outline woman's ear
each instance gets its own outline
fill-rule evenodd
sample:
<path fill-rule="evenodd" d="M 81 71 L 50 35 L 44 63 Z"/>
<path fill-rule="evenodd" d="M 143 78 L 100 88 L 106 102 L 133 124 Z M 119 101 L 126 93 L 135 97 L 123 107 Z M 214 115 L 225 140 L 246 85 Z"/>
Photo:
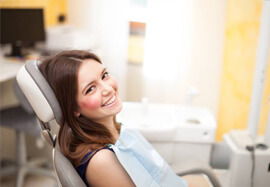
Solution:
<path fill-rule="evenodd" d="M 74 115 L 77 117 L 79 117 L 81 115 L 78 111 L 74 111 Z"/>

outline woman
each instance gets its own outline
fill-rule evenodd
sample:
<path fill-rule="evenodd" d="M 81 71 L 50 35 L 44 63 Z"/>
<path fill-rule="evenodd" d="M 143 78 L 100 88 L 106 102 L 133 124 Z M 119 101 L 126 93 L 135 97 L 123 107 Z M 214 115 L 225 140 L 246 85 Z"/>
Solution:
<path fill-rule="evenodd" d="M 121 111 L 122 107 L 121 101 L 118 94 L 118 85 L 114 78 L 110 75 L 97 56 L 87 51 L 74 50 L 72 51 L 65 51 L 56 55 L 57 56 L 47 58 L 43 60 L 39 67 L 42 73 L 49 83 L 55 93 L 61 107 L 63 118 L 60 127 L 58 138 L 60 148 L 64 155 L 69 158 L 78 171 L 85 183 L 90 186 L 135 186 L 134 182 L 118 160 L 113 151 L 107 145 L 115 143 L 119 136 L 120 128 L 120 124 L 116 122 L 115 115 Z"/>

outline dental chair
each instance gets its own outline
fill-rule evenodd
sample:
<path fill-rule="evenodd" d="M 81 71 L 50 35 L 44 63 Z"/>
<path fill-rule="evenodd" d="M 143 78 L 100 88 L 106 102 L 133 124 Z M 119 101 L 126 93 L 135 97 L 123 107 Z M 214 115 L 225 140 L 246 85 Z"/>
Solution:
<path fill-rule="evenodd" d="M 27 61 L 25 65 L 20 69 L 16 77 L 19 85 L 27 98 L 29 102 L 32 106 L 39 120 L 44 138 L 53 148 L 53 163 L 55 171 L 57 175 L 59 185 L 64 186 L 85 187 L 85 184 L 69 160 L 61 153 L 57 140 L 56 135 L 52 135 L 50 125 L 50 124 L 54 119 L 59 125 L 62 117 L 61 109 L 52 89 L 47 82 L 40 71 L 38 67 L 39 61 Z M 214 187 L 219 187 L 221 186 L 217 178 L 212 172 L 210 167 L 199 164 L 190 164 L 186 163 L 179 166 L 175 166 L 175 170 L 178 175 L 182 176 L 190 174 L 205 174 L 209 179 L 211 183 Z"/>

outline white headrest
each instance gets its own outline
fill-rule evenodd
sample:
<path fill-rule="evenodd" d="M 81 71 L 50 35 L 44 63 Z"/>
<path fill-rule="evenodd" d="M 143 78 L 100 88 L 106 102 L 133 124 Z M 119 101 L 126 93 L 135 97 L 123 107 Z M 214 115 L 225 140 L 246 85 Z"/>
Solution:
<path fill-rule="evenodd" d="M 25 65 L 21 67 L 17 74 L 16 78 L 19 85 L 21 89 L 30 103 L 39 119 L 44 122 L 48 122 L 54 119 L 60 124 L 60 123 L 62 116 L 61 110 L 58 102 L 51 88 L 43 76 L 38 67 L 38 61 L 27 61 Z"/>

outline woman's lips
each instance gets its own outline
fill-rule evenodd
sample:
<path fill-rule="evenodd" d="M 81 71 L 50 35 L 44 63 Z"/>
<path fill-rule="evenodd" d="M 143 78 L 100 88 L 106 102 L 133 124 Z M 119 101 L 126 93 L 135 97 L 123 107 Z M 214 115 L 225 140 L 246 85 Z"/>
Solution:
<path fill-rule="evenodd" d="M 102 105 L 103 106 L 108 106 L 112 104 L 116 101 L 116 95 L 114 94 L 107 102 Z"/>

